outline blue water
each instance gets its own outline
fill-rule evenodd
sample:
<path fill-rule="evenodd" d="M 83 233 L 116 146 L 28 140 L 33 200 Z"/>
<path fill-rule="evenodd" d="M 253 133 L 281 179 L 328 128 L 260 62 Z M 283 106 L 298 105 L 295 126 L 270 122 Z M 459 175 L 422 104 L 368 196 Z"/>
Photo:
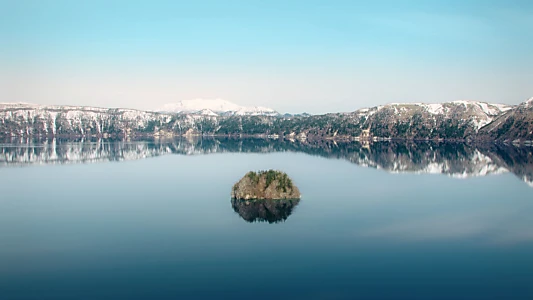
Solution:
<path fill-rule="evenodd" d="M 393 173 L 353 164 L 343 159 L 332 159 L 295 152 L 272 153 L 229 153 L 202 155 L 166 155 L 130 161 L 66 165 L 52 165 L 0 168 L 0 299 L 356 299 L 533 299 L 533 189 L 512 173 L 460 179 L 438 174 Z M 233 208 L 229 197 L 232 185 L 248 171 L 273 168 L 287 172 L 302 192 L 302 198 L 283 223 L 246 222 Z"/>

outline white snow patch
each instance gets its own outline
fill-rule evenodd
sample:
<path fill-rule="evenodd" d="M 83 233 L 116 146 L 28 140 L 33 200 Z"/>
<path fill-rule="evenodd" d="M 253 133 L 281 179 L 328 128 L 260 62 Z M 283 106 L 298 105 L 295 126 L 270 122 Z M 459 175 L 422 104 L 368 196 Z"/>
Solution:
<path fill-rule="evenodd" d="M 230 113 L 238 115 L 277 115 L 278 113 L 273 109 L 265 107 L 247 107 L 239 105 L 223 99 L 194 99 L 190 100 L 183 100 L 176 103 L 169 103 L 158 109 L 155 111 L 168 112 L 173 112 L 177 113 L 182 112 L 189 113 L 193 113 L 205 110 L 209 110 L 216 113 Z"/>
<path fill-rule="evenodd" d="M 439 114 L 443 112 L 443 108 L 442 104 L 426 104 L 425 107 L 429 113 L 434 114 Z"/>
<path fill-rule="evenodd" d="M 468 100 L 454 100 L 456 101 L 452 101 L 451 103 L 456 104 L 462 104 L 466 106 L 467 105 L 471 104 L 475 104 L 477 103 L 476 101 Z"/>
<path fill-rule="evenodd" d="M 218 114 L 217 114 L 211 110 L 209 109 L 204 109 L 197 112 L 197 113 L 201 115 L 210 116 L 218 116 Z"/>

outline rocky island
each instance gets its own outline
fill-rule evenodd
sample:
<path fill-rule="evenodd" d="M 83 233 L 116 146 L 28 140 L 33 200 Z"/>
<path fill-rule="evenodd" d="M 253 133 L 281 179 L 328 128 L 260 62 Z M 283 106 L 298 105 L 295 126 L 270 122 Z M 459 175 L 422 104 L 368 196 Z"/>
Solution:
<path fill-rule="evenodd" d="M 243 200 L 262 200 L 266 199 L 270 200 L 289 199 L 299 199 L 301 195 L 298 188 L 293 183 L 286 173 L 272 170 L 267 171 L 253 172 L 254 171 L 249 172 L 240 180 L 234 185 L 231 194 L 232 199 Z"/>

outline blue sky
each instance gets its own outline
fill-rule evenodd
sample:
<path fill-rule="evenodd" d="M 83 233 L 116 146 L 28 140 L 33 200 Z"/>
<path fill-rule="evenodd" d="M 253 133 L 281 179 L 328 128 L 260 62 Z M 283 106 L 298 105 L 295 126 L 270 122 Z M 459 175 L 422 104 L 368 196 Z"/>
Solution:
<path fill-rule="evenodd" d="M 239 104 L 269 106 L 280 111 L 321 113 L 335 111 L 351 111 L 362 107 L 394 102 L 438 102 L 465 99 L 515 104 L 533 96 L 533 1 L 480 1 L 476 0 L 420 1 L 276 1 L 233 0 L 221 1 L 0 1 L 0 102 L 88 105 L 150 109 L 169 102 L 198 98 L 222 98 Z"/>

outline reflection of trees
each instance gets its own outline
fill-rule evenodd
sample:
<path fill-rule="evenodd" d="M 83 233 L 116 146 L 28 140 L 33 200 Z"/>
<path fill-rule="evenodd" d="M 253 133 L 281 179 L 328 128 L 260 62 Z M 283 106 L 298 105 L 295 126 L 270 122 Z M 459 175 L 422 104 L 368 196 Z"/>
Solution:
<path fill-rule="evenodd" d="M 234 210 L 237 213 L 246 221 L 251 223 L 254 222 L 260 222 L 277 223 L 285 221 L 291 214 L 300 201 L 299 199 L 287 200 L 242 200 L 232 199 L 231 203 Z"/>
<path fill-rule="evenodd" d="M 492 144 L 488 145 L 475 146 L 462 143 L 453 143 L 393 141 L 377 142 L 364 145 L 358 142 L 344 142 L 325 140 L 305 142 L 280 139 L 274 140 L 255 138 L 205 138 L 175 139 L 151 139 L 135 141 L 113 140 L 58 139 L 48 140 L 7 140 L 0 144 L 0 166 L 42 164 L 89 163 L 103 161 L 117 161 L 138 159 L 168 154 L 193 155 L 216 153 L 244 153 L 299 152 L 329 158 L 343 159 L 355 164 L 367 167 L 377 168 L 392 172 L 438 173 L 461 177 L 478 176 L 509 171 L 529 183 L 533 182 L 533 147 L 518 147 Z"/>

